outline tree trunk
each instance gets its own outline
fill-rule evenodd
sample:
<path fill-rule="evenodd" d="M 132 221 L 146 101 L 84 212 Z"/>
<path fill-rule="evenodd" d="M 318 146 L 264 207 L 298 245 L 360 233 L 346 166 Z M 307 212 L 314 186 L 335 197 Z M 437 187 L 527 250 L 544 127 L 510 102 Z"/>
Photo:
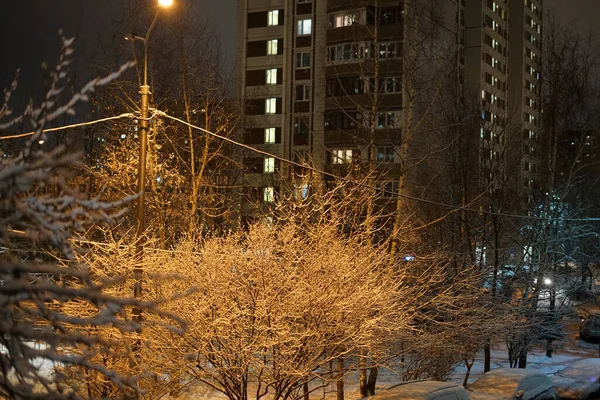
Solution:
<path fill-rule="evenodd" d="M 303 385 L 303 396 L 304 400 L 309 400 L 309 391 L 308 382 L 304 382 Z"/>
<path fill-rule="evenodd" d="M 465 361 L 466 371 L 462 386 L 466 388 L 468 383 L 468 380 L 470 376 L 470 372 L 472 367 L 474 363 L 474 357 L 470 359 L 471 360 L 465 359 Z"/>
<path fill-rule="evenodd" d="M 518 362 L 518 368 L 525 369 L 527 365 L 527 350 L 522 350 L 519 355 Z"/>
<path fill-rule="evenodd" d="M 554 314 L 556 306 L 556 291 L 554 283 L 550 290 L 550 305 L 549 309 L 552 320 L 553 330 L 555 323 L 556 319 Z M 552 357 L 553 349 L 553 338 L 551 337 L 547 339 L 546 348 L 546 357 Z"/>
<path fill-rule="evenodd" d="M 484 346 L 484 372 L 489 372 L 491 368 L 491 349 L 490 342 L 489 338 L 487 342 Z"/>
<path fill-rule="evenodd" d="M 375 389 L 378 373 L 378 368 L 377 366 L 373 366 L 370 370 L 367 385 L 367 391 L 368 395 L 374 395 L 375 393 Z"/>
<path fill-rule="evenodd" d="M 361 397 L 365 397 L 368 396 L 367 381 L 366 359 L 365 358 L 363 353 L 359 361 L 359 387 Z"/>
<path fill-rule="evenodd" d="M 336 384 L 337 392 L 337 400 L 344 400 L 344 383 L 343 379 L 344 375 L 344 361 L 343 357 L 340 356 L 337 360 L 338 374 L 338 376 Z"/>

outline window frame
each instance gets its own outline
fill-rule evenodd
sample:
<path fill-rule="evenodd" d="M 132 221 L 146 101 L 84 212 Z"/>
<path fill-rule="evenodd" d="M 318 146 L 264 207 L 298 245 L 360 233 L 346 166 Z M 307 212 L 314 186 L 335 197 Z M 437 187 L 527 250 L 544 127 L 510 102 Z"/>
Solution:
<path fill-rule="evenodd" d="M 267 144 L 275 144 L 276 142 L 276 128 L 272 127 L 267 127 L 269 128 L 264 128 L 264 143 Z"/>
<path fill-rule="evenodd" d="M 276 114 L 277 106 L 277 98 L 272 97 L 274 98 L 269 98 L 265 99 L 265 114 Z"/>
<path fill-rule="evenodd" d="M 273 203 L 275 199 L 275 188 L 271 186 L 267 186 L 269 187 L 263 187 L 262 194 L 262 199 L 264 203 Z"/>
<path fill-rule="evenodd" d="M 263 173 L 274 173 L 275 171 L 275 158 L 273 157 L 265 157 L 263 160 Z"/>
<path fill-rule="evenodd" d="M 310 84 L 299 84 L 295 86 L 295 95 L 294 97 L 295 101 L 309 101 L 310 99 Z M 300 92 L 301 96 L 298 96 Z"/>
<path fill-rule="evenodd" d="M 302 18 L 304 19 L 299 19 L 297 22 L 297 28 L 296 32 L 297 36 L 307 36 L 312 35 L 312 18 Z"/>
<path fill-rule="evenodd" d="M 279 11 L 278 9 L 276 10 L 269 10 L 267 13 L 267 26 L 278 26 L 279 24 Z"/>
<path fill-rule="evenodd" d="M 301 51 L 296 53 L 296 60 L 295 69 L 307 69 L 311 67 L 312 56 L 311 52 L 303 51 Z M 304 55 L 308 55 L 308 65 L 305 65 L 304 61 L 305 61 Z"/>
<path fill-rule="evenodd" d="M 278 84 L 278 82 L 277 78 L 278 72 L 277 68 L 270 68 L 265 70 L 265 81 L 267 85 L 271 85 Z"/>
<path fill-rule="evenodd" d="M 267 51 L 266 50 L 267 55 L 277 55 L 278 53 L 279 39 L 271 39 L 266 41 Z"/>
<path fill-rule="evenodd" d="M 376 158 L 377 162 L 388 163 L 392 163 L 394 162 L 395 154 L 395 150 L 394 146 L 377 146 L 376 149 Z"/>
<path fill-rule="evenodd" d="M 353 153 L 353 149 L 332 149 L 330 153 L 331 155 L 331 164 L 335 165 L 339 165 L 350 164 L 352 161 Z"/>

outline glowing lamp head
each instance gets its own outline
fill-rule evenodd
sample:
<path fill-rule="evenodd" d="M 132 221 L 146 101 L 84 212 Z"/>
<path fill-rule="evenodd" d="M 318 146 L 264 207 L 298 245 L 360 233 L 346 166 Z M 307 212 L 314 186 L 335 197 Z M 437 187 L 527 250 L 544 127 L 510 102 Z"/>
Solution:
<path fill-rule="evenodd" d="M 160 7 L 167 8 L 173 5 L 173 0 L 158 0 L 158 4 Z"/>

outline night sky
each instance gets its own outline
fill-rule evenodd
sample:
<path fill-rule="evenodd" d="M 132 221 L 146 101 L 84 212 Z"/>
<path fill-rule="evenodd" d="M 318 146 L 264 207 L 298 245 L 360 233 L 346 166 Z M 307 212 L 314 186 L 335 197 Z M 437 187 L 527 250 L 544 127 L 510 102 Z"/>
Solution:
<path fill-rule="evenodd" d="M 0 26 L 0 34 L 2 38 L 2 55 L 0 63 L 0 87 L 4 88 L 9 84 L 17 67 L 21 68 L 21 83 L 20 96 L 28 96 L 40 89 L 42 72 L 41 67 L 42 61 L 46 61 L 50 66 L 54 65 L 58 57 L 59 38 L 57 33 L 61 27 L 66 36 L 77 36 L 76 54 L 77 60 L 75 71 L 78 81 L 89 78 L 90 64 L 94 63 L 94 54 L 99 44 L 111 36 L 111 22 L 120 17 L 119 13 L 124 0 L 0 0 L 2 12 L 2 22 Z M 196 0 L 198 4 L 198 22 L 206 19 L 212 23 L 220 36 L 223 51 L 227 59 L 226 65 L 232 66 L 235 60 L 235 20 L 236 0 Z M 600 31 L 594 24 L 600 24 L 600 0 L 545 0 L 546 7 L 555 11 L 563 22 L 575 26 L 583 31 Z M 154 0 L 147 0 L 149 8 L 154 6 Z"/>
<path fill-rule="evenodd" d="M 2 47 L 0 59 L 0 90 L 10 85 L 16 69 L 20 68 L 18 100 L 29 98 L 35 93 L 39 94 L 42 81 L 41 65 L 44 60 L 53 69 L 58 59 L 60 47 L 59 29 L 62 29 L 66 37 L 76 36 L 76 62 L 74 71 L 77 82 L 81 83 L 93 78 L 91 71 L 98 58 L 95 54 L 101 43 L 109 43 L 114 32 L 115 21 L 121 19 L 122 7 L 127 0 L 0 0 L 1 15 L 0 32 Z M 214 26 L 221 39 L 223 53 L 226 58 L 226 64 L 232 66 L 234 62 L 236 0 L 193 0 L 197 3 L 198 23 L 202 24 L 207 20 Z M 149 8 L 155 6 L 157 0 L 146 0 Z M 145 27 L 141 27 L 139 33 L 143 35 Z"/>

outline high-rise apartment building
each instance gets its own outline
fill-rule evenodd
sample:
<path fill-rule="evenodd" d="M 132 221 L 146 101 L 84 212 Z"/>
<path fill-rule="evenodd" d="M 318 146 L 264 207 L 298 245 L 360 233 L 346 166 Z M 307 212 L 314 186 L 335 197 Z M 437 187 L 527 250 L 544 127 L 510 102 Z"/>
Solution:
<path fill-rule="evenodd" d="M 475 93 L 481 100 L 482 128 L 471 136 L 491 145 L 479 154 L 482 160 L 506 157 L 504 165 L 518 158 L 520 183 L 527 192 L 535 180 L 535 141 L 539 134 L 539 76 L 541 53 L 542 0 L 440 0 L 421 0 L 431 8 L 420 8 L 402 0 L 238 0 L 238 48 L 239 96 L 245 105 L 244 142 L 257 148 L 293 161 L 309 161 L 318 168 L 335 172 L 347 164 L 373 162 L 386 165 L 384 169 L 389 177 L 388 188 L 394 190 L 394 178 L 402 162 L 397 151 L 401 141 L 407 98 L 404 85 L 407 74 L 405 58 L 411 49 L 405 47 L 424 43 L 412 29 L 410 22 L 417 17 L 441 29 L 443 46 L 449 58 L 455 58 L 457 83 L 463 93 Z M 277 191 L 277 172 L 287 173 L 291 170 L 274 159 L 249 153 L 245 156 L 247 199 L 272 202 Z M 419 69 L 427 74 L 427 65 Z"/>
<path fill-rule="evenodd" d="M 542 0 L 467 0 L 463 2 L 465 16 L 463 25 L 465 41 L 465 87 L 471 89 L 472 93 L 481 93 L 482 109 L 482 125 L 479 138 L 485 143 L 481 156 L 484 166 L 500 166 L 501 171 L 492 167 L 490 173 L 502 174 L 509 173 L 515 189 L 525 202 L 531 201 L 531 190 L 538 184 L 537 179 L 540 165 L 537 161 L 538 153 L 536 142 L 540 137 L 541 110 L 540 93 L 540 75 L 542 51 Z"/>

